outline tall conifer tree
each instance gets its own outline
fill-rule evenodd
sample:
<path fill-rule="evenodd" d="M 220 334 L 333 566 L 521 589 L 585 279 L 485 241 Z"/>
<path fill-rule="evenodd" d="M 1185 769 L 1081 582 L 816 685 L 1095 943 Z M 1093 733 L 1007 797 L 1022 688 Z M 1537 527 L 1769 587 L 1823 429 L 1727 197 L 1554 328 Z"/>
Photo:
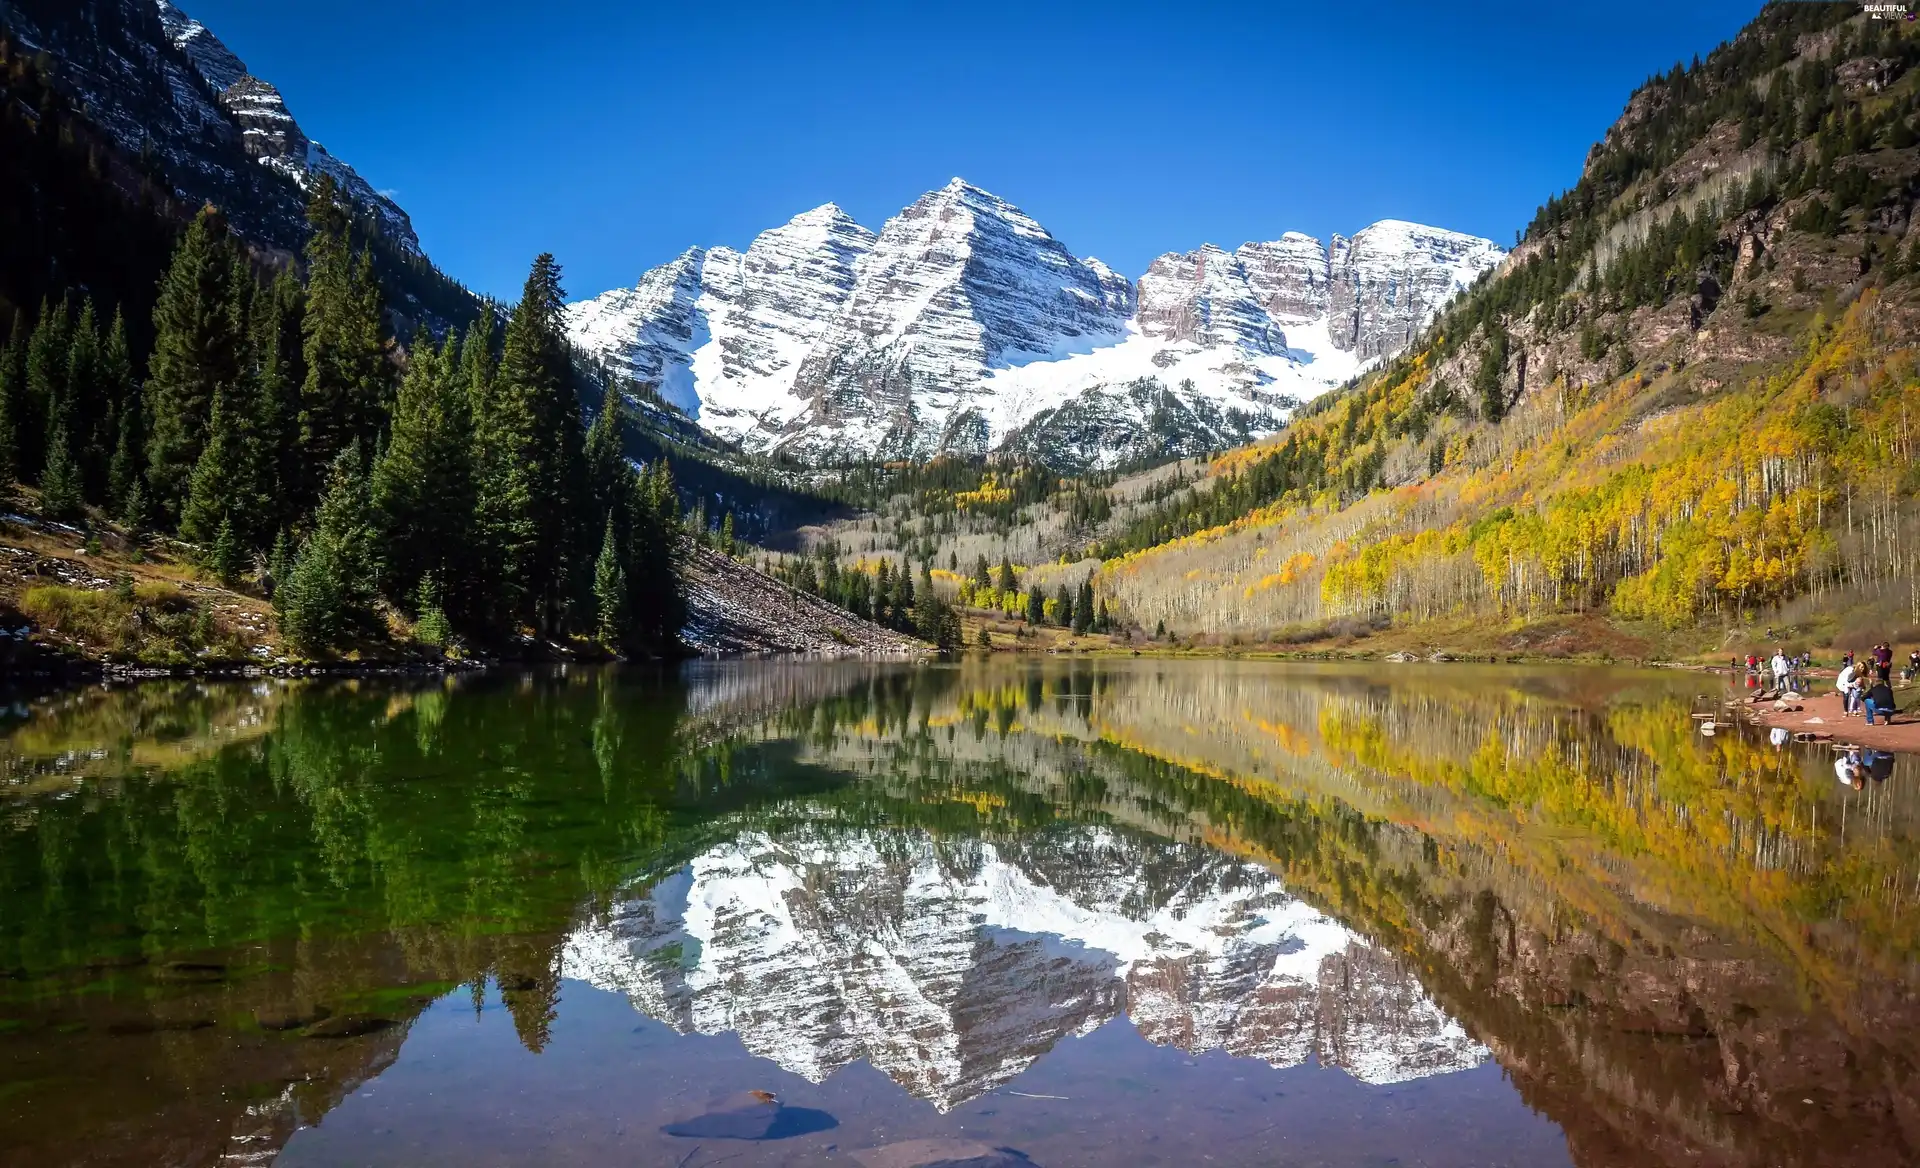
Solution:
<path fill-rule="evenodd" d="M 329 464 L 353 441 L 371 443 L 386 399 L 388 375 L 379 295 L 367 255 L 355 256 L 351 244 L 349 219 L 332 178 L 323 175 L 310 196 L 308 218 L 312 233 L 307 249 L 308 281 L 303 327 L 305 376 L 301 397 L 300 435 L 306 458 L 312 463 Z"/>
<path fill-rule="evenodd" d="M 537 258 L 507 328 L 502 357 L 489 398 L 488 416 L 479 424 L 486 452 L 481 479 L 482 509 L 496 525 L 507 596 L 517 609 L 518 617 L 548 636 L 563 633 L 569 625 L 579 578 L 584 482 L 581 426 L 568 348 L 563 329 L 565 305 L 559 266 L 549 254 Z"/>
<path fill-rule="evenodd" d="M 92 418 L 88 447 L 89 498 L 104 505 L 118 506 L 123 496 L 115 489 L 114 462 L 123 426 L 122 419 L 136 395 L 134 365 L 122 312 L 116 308 L 101 351 L 99 414 Z"/>
<path fill-rule="evenodd" d="M 289 637 L 301 652 L 318 653 L 331 649 L 372 624 L 375 594 L 369 500 L 364 457 L 357 442 L 338 454 L 331 468 L 328 488 L 315 515 L 315 529 L 295 556 L 284 583 L 276 588 L 275 602 Z"/>
<path fill-rule="evenodd" d="M 39 482 L 49 453 L 48 438 L 56 422 L 55 413 L 64 407 L 72 331 L 68 310 L 64 299 L 55 305 L 43 302 L 40 315 L 27 345 L 26 386 L 21 421 L 21 440 L 20 471 L 23 479 Z"/>
<path fill-rule="evenodd" d="M 204 209 L 189 228 L 162 283 L 154 314 L 155 344 L 144 394 L 147 417 L 147 502 L 164 517 L 175 516 L 183 503 L 204 443 L 213 400 L 220 387 L 231 386 L 238 375 L 245 346 L 243 336 L 232 317 L 233 293 L 230 285 L 239 267 L 224 217 L 211 207 Z"/>
<path fill-rule="evenodd" d="M 106 382 L 105 354 L 94 307 L 90 299 L 84 301 L 71 333 L 65 389 L 59 409 L 62 424 L 68 429 L 69 454 L 78 466 L 83 496 L 93 502 L 103 501 L 106 493 L 106 475 L 110 446 L 101 442 L 111 415 L 111 392 Z"/>
<path fill-rule="evenodd" d="M 451 333 L 440 349 L 423 332 L 412 345 L 409 366 L 394 403 L 388 443 L 375 469 L 372 484 L 372 509 L 379 537 L 382 584 L 389 596 L 412 601 L 424 579 L 436 581 L 440 602 L 457 620 L 471 617 L 475 498 L 472 459 L 472 440 L 467 394 L 458 374 L 459 349 Z"/>
<path fill-rule="evenodd" d="M 0 350 L 0 493 L 10 493 L 11 487 L 21 476 L 20 467 L 19 430 L 26 391 L 26 328 L 24 315 L 16 308 L 5 347 Z"/>
<path fill-rule="evenodd" d="M 211 410 L 207 438 L 190 481 L 188 496 L 181 510 L 180 533 L 182 537 L 201 546 L 203 553 L 210 552 L 223 527 L 257 514 L 257 502 L 252 496 L 248 462 L 246 404 L 244 396 L 224 387 L 217 391 Z M 228 530 L 229 539 L 238 539 L 237 530 Z"/>

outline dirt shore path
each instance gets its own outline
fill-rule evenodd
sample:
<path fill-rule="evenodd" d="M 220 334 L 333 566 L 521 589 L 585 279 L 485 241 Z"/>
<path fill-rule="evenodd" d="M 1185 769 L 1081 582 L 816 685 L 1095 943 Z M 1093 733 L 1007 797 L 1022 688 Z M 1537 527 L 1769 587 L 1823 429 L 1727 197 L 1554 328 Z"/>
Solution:
<path fill-rule="evenodd" d="M 1790 704 L 1798 706 L 1799 710 L 1775 711 L 1773 700 L 1751 701 L 1742 691 L 1734 690 L 1733 709 L 1761 726 L 1830 736 L 1834 742 L 1897 752 L 1920 753 L 1920 686 L 1896 687 L 1895 696 L 1899 709 L 1890 725 L 1866 726 L 1864 716 L 1845 716 L 1840 696 L 1834 691 L 1832 678 L 1816 678 L 1811 693 Z"/>

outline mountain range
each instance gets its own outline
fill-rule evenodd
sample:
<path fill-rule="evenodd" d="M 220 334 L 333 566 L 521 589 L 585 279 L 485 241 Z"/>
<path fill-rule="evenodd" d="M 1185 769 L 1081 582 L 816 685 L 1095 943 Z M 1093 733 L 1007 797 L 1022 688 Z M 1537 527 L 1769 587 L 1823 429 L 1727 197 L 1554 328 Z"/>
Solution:
<path fill-rule="evenodd" d="M 1095 259 L 1077 257 L 1033 218 L 1003 199 L 958 178 L 918 199 L 874 233 L 830 203 L 763 233 L 745 250 L 695 247 L 622 288 L 570 306 L 570 332 L 578 346 L 694 417 L 705 429 L 756 452 L 784 454 L 815 462 L 1025 450 L 1064 467 L 1104 465 L 1234 445 L 1278 430 L 1298 403 L 1345 381 L 1408 343 L 1448 300 L 1503 260 L 1504 251 L 1486 239 L 1388 219 L 1326 244 L 1298 232 L 1229 252 L 1213 246 L 1161 256 L 1135 281 Z"/>
<path fill-rule="evenodd" d="M 1454 294 L 1500 263 L 1505 253 L 1487 240 L 1389 219 L 1325 243 L 1295 232 L 1228 252 L 1212 245 L 1159 257 L 1136 281 L 1070 250 L 1023 210 L 957 178 L 871 231 L 830 203 L 761 234 L 747 249 L 693 248 L 623 288 L 571 306 L 573 340 L 615 373 L 654 390 L 706 432 L 749 450 L 820 462 L 1008 451 L 1032 454 L 1064 471 L 1135 463 L 1235 446 L 1279 430 L 1300 402 L 1348 380 L 1406 344 Z M 77 9 L 61 0 L 16 0 L 0 11 L 10 35 L 54 61 L 61 81 L 126 157 L 146 160 L 187 207 L 211 201 L 256 247 L 286 256 L 304 247 L 306 192 L 328 175 L 370 230 L 400 336 L 422 321 L 438 328 L 468 319 L 478 306 L 430 265 L 405 209 L 306 133 L 275 86 L 172 0 L 100 0 Z"/>
<path fill-rule="evenodd" d="M 1266 869 L 1207 849 L 1087 828 L 1004 842 L 940 840 L 920 832 L 827 829 L 810 825 L 774 831 L 747 830 L 644 886 L 574 932 L 563 952 L 562 975 L 625 994 L 640 1011 L 687 1033 L 738 1033 L 749 1050 L 815 1082 L 862 1058 L 943 1111 L 1006 1084 L 1063 1038 L 1086 1033 L 1123 1013 L 1148 1040 L 1196 1053 L 1214 1048 L 1282 1067 L 1315 1058 L 1373 1084 L 1389 1083 L 1478 1066 L 1488 1053 L 1433 1003 L 1407 968 L 1338 922 L 1296 898 Z"/>

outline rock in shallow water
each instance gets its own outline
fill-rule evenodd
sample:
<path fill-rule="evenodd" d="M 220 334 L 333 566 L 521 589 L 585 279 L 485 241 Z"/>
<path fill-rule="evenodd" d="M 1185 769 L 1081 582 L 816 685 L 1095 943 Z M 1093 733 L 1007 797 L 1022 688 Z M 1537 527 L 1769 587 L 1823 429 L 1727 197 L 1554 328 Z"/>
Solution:
<path fill-rule="evenodd" d="M 827 1130 L 837 1126 L 837 1120 L 828 1113 L 817 1109 L 785 1106 L 770 1092 L 755 1090 L 728 1097 L 695 1116 L 661 1127 L 664 1133 L 675 1137 L 709 1139 L 734 1139 L 752 1141 L 778 1140 Z"/>

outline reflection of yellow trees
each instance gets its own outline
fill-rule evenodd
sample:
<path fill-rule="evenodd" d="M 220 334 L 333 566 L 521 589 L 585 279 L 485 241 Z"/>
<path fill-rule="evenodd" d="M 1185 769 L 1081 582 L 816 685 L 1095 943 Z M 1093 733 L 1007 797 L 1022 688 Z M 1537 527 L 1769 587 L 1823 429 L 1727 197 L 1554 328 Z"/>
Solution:
<path fill-rule="evenodd" d="M 1551 932 L 1558 913 L 1577 912 L 1621 946 L 1682 941 L 1678 930 L 1693 922 L 1721 938 L 1765 947 L 1825 993 L 1844 995 L 1859 977 L 1920 957 L 1920 922 L 1913 917 L 1916 864 L 1899 842 L 1910 836 L 1915 803 L 1896 781 L 1858 794 L 1837 789 L 1819 758 L 1773 748 L 1744 734 L 1698 735 L 1685 696 L 1697 683 L 1678 676 L 1453 667 L 1396 671 L 1216 664 L 1192 666 L 1136 663 L 1100 667 L 1089 680 L 1048 668 L 969 667 L 950 693 L 961 722 L 1021 738 L 1099 752 L 1101 777 L 1122 758 L 1137 760 L 1161 783 L 1181 783 L 1205 814 L 1166 820 L 1165 831 L 1191 830 L 1240 855 L 1281 856 L 1259 807 L 1363 817 L 1433 841 L 1429 862 L 1471 884 L 1495 871 L 1506 894 L 1538 913 L 1533 926 Z M 1370 896 L 1346 855 L 1337 888 L 1297 855 L 1282 872 L 1333 906 Z M 1126 817 L 1141 806 L 1108 782 Z"/>
<path fill-rule="evenodd" d="M 1401 783 L 1443 789 L 1462 798 L 1449 822 L 1429 826 L 1436 834 L 1508 857 L 1550 884 L 1561 897 L 1604 921 L 1626 919 L 1597 888 L 1624 880 L 1635 897 L 1783 951 L 1827 990 L 1843 994 L 1864 972 L 1862 957 L 1886 971 L 1920 955 L 1920 926 L 1911 911 L 1912 865 L 1884 835 L 1842 841 L 1840 817 L 1801 776 L 1795 759 L 1737 735 L 1695 736 L 1684 703 L 1671 701 L 1609 710 L 1601 743 L 1577 736 L 1517 741 L 1498 720 L 1489 722 L 1476 748 L 1465 755 L 1437 751 L 1430 736 L 1395 735 L 1382 718 L 1354 706 L 1328 705 L 1318 728 L 1332 760 Z M 1838 923 L 1855 941 L 1848 946 L 1813 945 L 1813 933 Z"/>

